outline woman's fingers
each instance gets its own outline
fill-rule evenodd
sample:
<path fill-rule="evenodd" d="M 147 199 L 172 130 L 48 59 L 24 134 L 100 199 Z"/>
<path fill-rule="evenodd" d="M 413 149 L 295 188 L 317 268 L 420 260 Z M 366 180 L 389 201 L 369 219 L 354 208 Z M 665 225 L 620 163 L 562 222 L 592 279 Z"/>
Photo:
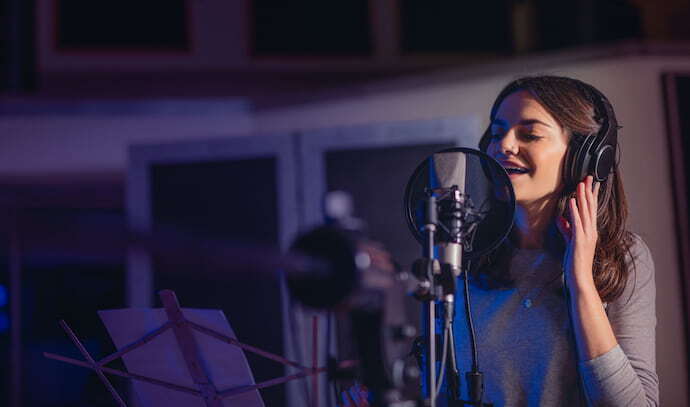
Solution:
<path fill-rule="evenodd" d="M 593 176 L 587 176 L 586 192 L 588 208 L 587 230 L 586 228 L 585 230 L 591 238 L 596 238 L 597 232 L 597 222 L 598 204 L 598 200 L 599 182 L 594 182 Z"/>
<path fill-rule="evenodd" d="M 576 190 L 576 206 L 580 219 L 580 224 L 584 233 L 591 237 L 596 236 L 597 232 L 598 197 L 600 187 L 600 183 L 594 181 L 592 176 L 587 176 L 584 181 L 579 183 Z"/>
<path fill-rule="evenodd" d="M 579 212 L 578 205 L 575 198 L 570 198 L 569 204 L 570 208 L 570 215 L 571 231 L 572 231 L 571 235 L 574 239 L 582 230 L 582 224 Z"/>
<path fill-rule="evenodd" d="M 587 176 L 583 182 L 582 189 L 582 196 L 583 204 L 581 208 L 584 213 L 589 213 L 590 194 L 592 186 L 592 176 Z"/>
<path fill-rule="evenodd" d="M 599 192 L 601 184 L 600 182 L 596 182 L 594 186 L 593 197 L 593 217 L 596 221 L 596 219 L 598 215 L 598 202 Z M 595 221 L 594 225 L 596 226 L 597 224 Z"/>
<path fill-rule="evenodd" d="M 588 204 L 588 209 L 590 220 L 592 226 L 596 227 L 596 221 L 595 223 L 597 209 L 596 192 L 598 182 L 594 182 L 593 176 L 588 176 L 585 190 Z"/>
<path fill-rule="evenodd" d="M 591 189 L 591 176 L 587 176 L 584 181 L 580 183 L 578 190 L 578 199 L 577 204 L 578 204 L 581 221 L 584 231 L 588 231 L 590 226 L 589 192 Z"/>

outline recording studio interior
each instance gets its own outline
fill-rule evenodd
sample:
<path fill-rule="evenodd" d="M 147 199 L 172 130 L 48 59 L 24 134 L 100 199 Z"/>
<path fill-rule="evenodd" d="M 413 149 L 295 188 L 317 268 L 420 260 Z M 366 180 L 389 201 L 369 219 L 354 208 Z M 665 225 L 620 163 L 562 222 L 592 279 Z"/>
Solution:
<path fill-rule="evenodd" d="M 0 315 L 0 407 L 263 406 L 269 407 L 539 405 L 690 405 L 690 4 L 687 0 L 463 1 L 364 0 L 283 2 L 264 0 L 168 0 L 164 1 L 0 0 Z M 526 103 L 558 124 L 548 130 L 576 139 L 568 121 L 576 112 L 549 110 L 553 77 L 589 94 L 590 114 L 604 128 L 586 136 L 594 155 L 575 182 L 593 171 L 591 185 L 623 180 L 625 196 L 608 189 L 599 198 L 628 211 L 622 227 L 649 248 L 645 264 L 628 273 L 622 297 L 601 289 L 606 282 L 595 277 L 598 310 L 587 313 L 569 295 L 580 280 L 568 273 L 570 248 L 581 254 L 574 228 L 588 225 L 568 217 L 569 235 L 557 226 L 542 244 L 561 253 L 564 291 L 479 288 L 486 259 L 510 245 L 522 226 L 527 182 L 536 183 L 549 151 L 525 134 L 511 139 L 515 104 Z M 624 263 L 608 237 L 608 222 L 600 221 L 594 270 Z M 514 292 L 517 312 L 541 315 L 522 326 L 488 303 Z M 466 324 L 465 290 L 473 283 L 474 325 Z M 617 369 L 631 373 L 635 389 L 606 379 Z M 538 332 L 546 316 L 558 318 L 558 334 Z M 473 377 L 470 348 L 481 364 L 484 378 Z M 626 316 L 625 293 L 644 310 Z M 579 354 L 570 366 L 557 366 L 558 356 Z M 616 356 L 623 367 L 604 366 L 601 358 Z M 549 398 L 552 390 L 566 391 L 558 403 Z M 599 391 L 633 396 L 607 399 Z M 651 276 L 634 290 L 639 275 Z M 532 356 L 544 340 L 544 355 Z"/>

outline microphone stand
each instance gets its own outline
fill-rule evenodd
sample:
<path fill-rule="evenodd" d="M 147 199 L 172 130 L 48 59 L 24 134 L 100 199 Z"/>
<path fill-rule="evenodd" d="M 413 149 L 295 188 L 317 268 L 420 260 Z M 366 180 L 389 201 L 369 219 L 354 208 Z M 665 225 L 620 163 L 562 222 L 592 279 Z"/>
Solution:
<path fill-rule="evenodd" d="M 463 232 L 463 211 L 471 208 L 464 207 L 465 204 L 457 187 L 453 187 L 451 193 L 452 199 L 450 207 L 444 206 L 443 221 L 450 220 L 450 229 L 440 223 L 436 197 L 432 193 L 427 197 L 426 214 L 426 222 L 423 228 L 425 239 L 423 258 L 417 264 L 417 273 L 421 281 L 415 296 L 424 302 L 426 347 L 426 387 L 428 395 L 426 407 L 436 407 L 439 384 L 443 379 L 443 373 L 447 368 L 450 394 L 449 406 L 489 406 L 493 404 L 483 402 L 483 375 L 478 369 L 473 327 L 469 304 L 468 270 L 462 270 Z M 457 276 L 464 276 L 465 303 L 473 351 L 472 371 L 466 373 L 469 400 L 460 400 L 459 375 L 455 352 L 455 343 L 452 326 L 454 318 L 454 307 Z M 442 299 L 444 306 L 443 340 L 443 359 L 441 365 L 441 374 L 437 377 L 436 372 L 437 352 L 436 329 L 436 309 L 437 301 Z M 436 234 L 439 227 L 446 233 L 452 236 L 451 242 L 443 246 L 442 264 L 437 260 L 436 245 Z M 449 352 L 451 360 L 446 360 Z"/>
<path fill-rule="evenodd" d="M 425 332 L 427 349 L 426 352 L 426 386 L 429 397 L 428 407 L 436 407 L 436 326 L 436 317 L 435 313 L 436 301 L 435 268 L 438 264 L 435 258 L 435 236 L 438 220 L 438 216 L 436 201 L 436 197 L 431 195 L 427 198 L 426 217 L 427 221 L 423 229 L 425 233 L 425 249 L 423 253 L 423 257 L 426 265 L 426 280 L 421 283 L 425 283 L 428 290 L 428 294 L 425 299 L 424 304 L 426 319 Z"/>
<path fill-rule="evenodd" d="M 436 197 L 431 193 L 427 200 L 426 223 L 423 228 L 425 235 L 425 243 L 422 260 L 418 264 L 418 274 L 421 278 L 420 286 L 415 296 L 424 302 L 426 349 L 426 371 L 427 407 L 436 407 L 436 399 L 438 395 L 439 382 L 441 382 L 447 359 L 447 355 L 452 334 L 452 319 L 456 284 L 455 269 L 448 263 L 440 264 L 436 257 L 436 236 L 438 221 L 438 211 Z M 439 300 L 443 300 L 445 319 L 443 326 L 443 360 L 441 364 L 441 374 L 438 378 L 436 372 L 437 354 L 436 327 L 436 307 Z M 461 246 L 449 248 L 458 259 L 461 254 Z M 455 366 L 454 349 L 450 349 L 451 357 Z"/>

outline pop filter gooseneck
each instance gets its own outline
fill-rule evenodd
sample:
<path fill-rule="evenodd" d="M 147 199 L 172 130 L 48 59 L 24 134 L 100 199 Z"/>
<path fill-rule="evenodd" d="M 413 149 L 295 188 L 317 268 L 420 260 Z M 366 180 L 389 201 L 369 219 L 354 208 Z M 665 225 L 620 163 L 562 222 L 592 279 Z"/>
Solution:
<path fill-rule="evenodd" d="M 452 325 L 457 277 L 463 276 L 465 285 L 464 296 L 473 357 L 472 371 L 466 373 L 469 400 L 463 402 L 472 405 L 482 405 L 483 383 L 477 359 L 476 343 L 470 308 L 468 276 L 470 261 L 495 250 L 508 235 L 512 227 L 515 209 L 515 197 L 509 177 L 501 165 L 485 153 L 470 148 L 451 148 L 432 154 L 417 167 L 408 182 L 404 198 L 406 217 L 410 230 L 423 247 L 423 258 L 415 262 L 413 269 L 420 283 L 415 295 L 425 303 L 426 368 L 425 393 L 431 407 L 435 407 L 437 398 L 445 370 L 449 344 L 453 344 Z M 441 372 L 436 375 L 436 304 L 443 303 L 444 311 Z M 456 403 L 461 403 L 457 389 L 456 361 L 452 360 L 449 381 L 451 390 L 455 387 L 454 396 Z M 451 348 L 451 359 L 455 353 Z"/>

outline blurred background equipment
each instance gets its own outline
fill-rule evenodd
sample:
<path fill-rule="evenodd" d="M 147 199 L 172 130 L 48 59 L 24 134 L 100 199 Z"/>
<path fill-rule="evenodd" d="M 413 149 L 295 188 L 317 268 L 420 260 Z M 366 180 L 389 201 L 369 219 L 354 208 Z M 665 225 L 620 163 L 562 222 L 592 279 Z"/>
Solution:
<path fill-rule="evenodd" d="M 288 286 L 294 299 L 308 306 L 326 310 L 328 322 L 333 320 L 339 341 L 335 352 L 329 352 L 329 381 L 337 390 L 336 396 L 361 382 L 368 390 L 369 404 L 378 407 L 415 407 L 419 401 L 419 367 L 411 348 L 417 332 L 417 314 L 409 315 L 405 307 L 405 299 L 414 283 L 414 278 L 408 271 L 397 266 L 384 247 L 367 239 L 366 224 L 352 215 L 352 198 L 346 192 L 336 191 L 327 194 L 324 201 L 326 224 L 298 236 L 290 251 L 317 260 L 286 272 Z M 339 367 L 349 359 L 357 362 L 352 367 Z"/>

